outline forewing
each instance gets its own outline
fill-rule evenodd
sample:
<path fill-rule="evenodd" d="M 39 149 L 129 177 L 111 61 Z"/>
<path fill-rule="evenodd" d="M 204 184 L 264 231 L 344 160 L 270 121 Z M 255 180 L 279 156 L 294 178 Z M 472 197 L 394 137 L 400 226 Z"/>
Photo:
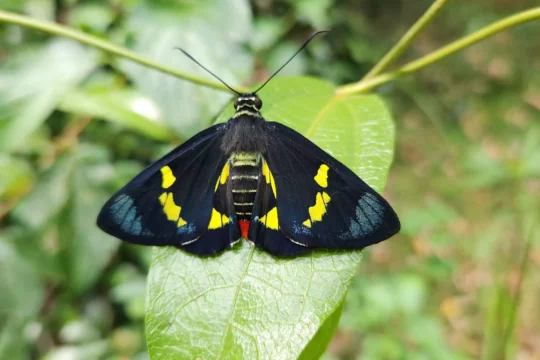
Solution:
<path fill-rule="evenodd" d="M 279 226 L 285 236 L 298 243 L 315 248 L 350 249 L 362 248 L 385 240 L 399 231 L 400 225 L 398 218 L 391 206 L 376 192 L 350 170 L 299 133 L 279 123 L 269 122 L 266 125 L 268 137 L 268 151 L 264 156 L 275 179 Z"/>
<path fill-rule="evenodd" d="M 222 245 L 212 247 L 204 252 L 203 240 L 213 218 L 215 207 L 224 207 L 224 196 L 218 188 L 227 160 L 225 155 L 220 149 L 221 140 L 226 129 L 227 124 L 219 124 L 203 131 L 178 147 L 165 156 L 148 167 L 114 195 L 104 206 L 98 217 L 97 224 L 101 229 L 114 236 L 131 243 L 156 246 L 164 246 L 171 245 L 180 247 L 194 253 L 209 254 L 218 251 Z M 201 240 L 200 244 L 194 245 Z"/>

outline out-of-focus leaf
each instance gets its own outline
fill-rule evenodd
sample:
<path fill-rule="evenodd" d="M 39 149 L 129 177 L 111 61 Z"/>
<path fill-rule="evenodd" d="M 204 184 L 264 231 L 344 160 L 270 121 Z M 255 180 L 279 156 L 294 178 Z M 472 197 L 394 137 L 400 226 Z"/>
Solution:
<path fill-rule="evenodd" d="M 384 51 L 379 47 L 375 44 L 370 43 L 367 39 L 355 36 L 347 41 L 347 45 L 354 60 L 359 63 L 370 62 L 374 63 L 384 55 Z"/>
<path fill-rule="evenodd" d="M 293 42 L 283 41 L 268 53 L 265 63 L 267 69 L 277 69 L 290 59 L 291 54 L 298 50 L 298 44 Z M 302 52 L 297 55 L 293 61 L 280 71 L 280 76 L 293 76 L 302 74 L 306 72 L 307 62 L 305 53 Z"/>
<path fill-rule="evenodd" d="M 130 328 L 124 327 L 125 328 L 120 328 L 114 331 L 111 344 L 117 354 L 121 356 L 122 354 L 125 357 L 132 359 L 135 352 L 137 352 L 142 346 L 144 342 L 144 337 L 142 333 L 138 329 L 134 328 Z"/>
<path fill-rule="evenodd" d="M 24 2 L 19 0 L 0 0 L 0 4 L 2 8 L 3 9 L 11 11 L 20 11 L 24 9 Z"/>
<path fill-rule="evenodd" d="M 94 52 L 73 41 L 61 39 L 52 41 L 37 53 L 27 54 L 29 58 L 25 59 L 21 66 L 5 66 L 0 74 L 0 108 L 3 112 L 0 116 L 0 151 L 11 151 L 23 145 L 28 136 L 38 129 L 55 108 L 59 100 L 79 83 L 97 64 L 97 59 Z"/>
<path fill-rule="evenodd" d="M 70 153 L 66 153 L 59 158 L 39 179 L 30 193 L 20 201 L 20 202 L 11 212 L 12 216 L 21 223 L 31 228 L 38 228 L 43 226 L 66 205 L 69 195 L 69 179 L 75 164 L 74 156 Z"/>
<path fill-rule="evenodd" d="M 201 63 L 232 86 L 239 84 L 251 74 L 252 62 L 238 43 L 248 41 L 251 28 L 251 16 L 249 4 L 246 0 L 212 0 L 177 5 L 170 3 L 165 6 L 148 2 L 138 7 L 130 16 L 127 26 L 135 41 L 134 50 L 151 57 L 163 64 L 179 68 L 189 73 L 211 78 L 207 73 L 180 52 L 174 47 L 181 47 L 191 54 Z M 182 138 L 186 138 L 208 126 L 215 115 L 232 96 L 223 92 L 201 87 L 131 62 L 122 62 L 123 68 L 132 78 L 139 89 L 152 98 L 161 110 L 165 120 Z"/>
<path fill-rule="evenodd" d="M 58 230 L 60 234 L 60 248 L 56 250 L 62 254 L 64 271 L 67 277 L 70 290 L 77 293 L 85 289 L 95 281 L 100 275 L 119 245 L 118 240 L 102 232 L 95 224 L 98 213 L 102 206 L 110 195 L 103 188 L 103 184 L 114 171 L 106 166 L 107 154 L 103 149 L 95 147 L 80 146 L 77 152 L 71 152 L 63 154 L 41 177 L 30 194 L 23 199 L 14 209 L 11 214 L 15 220 L 24 225 L 33 229 L 43 229 L 56 216 L 61 214 Z"/>
<path fill-rule="evenodd" d="M 38 313 L 44 299 L 44 288 L 40 278 L 39 269 L 20 256 L 11 242 L 5 236 L 0 236 L 0 350 L 3 357 L 16 359 L 23 358 L 27 350 L 27 341 L 21 335 L 23 329 Z"/>
<path fill-rule="evenodd" d="M 99 211 L 110 195 L 103 190 L 99 181 L 100 176 L 96 176 L 97 169 L 104 160 L 99 148 L 95 149 L 86 147 L 82 147 L 76 155 L 76 168 L 71 177 L 69 187 L 71 197 L 66 216 L 66 221 L 63 225 L 67 227 L 63 232 L 63 242 L 66 251 L 65 258 L 66 267 L 70 288 L 77 293 L 83 291 L 99 277 L 103 269 L 109 262 L 119 245 L 119 240 L 102 232 L 95 224 Z"/>
<path fill-rule="evenodd" d="M 12 316 L 8 313 L 4 313 L 7 309 L 0 308 L 0 354 L 7 359 L 25 359 L 29 358 L 29 346 L 28 341 L 21 336 L 27 321 L 17 316 Z"/>
<path fill-rule="evenodd" d="M 297 12 L 297 16 L 300 20 L 308 23 L 316 29 L 326 29 L 330 21 L 330 11 L 335 0 L 295 0 L 293 3 Z"/>
<path fill-rule="evenodd" d="M 0 237 L 0 287 L 2 290 L 0 293 L 0 315 L 4 316 L 8 313 L 13 316 L 18 317 L 25 317 L 34 316 L 38 311 L 42 303 L 44 292 L 43 285 L 41 284 L 38 269 L 18 254 L 12 244 L 7 241 L 4 237 Z"/>
<path fill-rule="evenodd" d="M 93 343 L 77 346 L 62 346 L 54 349 L 46 355 L 44 356 L 43 360 L 62 360 L 69 359 L 84 360 L 88 360 L 103 359 L 109 350 L 110 346 L 109 342 L 106 340 L 101 340 Z"/>
<path fill-rule="evenodd" d="M 59 105 L 60 110 L 77 114 L 89 115 L 116 122 L 134 130 L 148 137 L 158 140 L 170 140 L 172 136 L 171 132 L 163 122 L 162 115 L 152 100 L 131 89 L 109 89 L 111 88 L 98 91 L 87 91 L 83 90 L 73 91 L 69 93 L 64 97 Z"/>
<path fill-rule="evenodd" d="M 424 229 L 437 229 L 444 233 L 447 233 L 447 226 L 449 222 L 455 221 L 458 217 L 457 211 L 450 205 L 441 201 L 435 201 L 435 200 L 421 208 L 415 209 L 410 209 L 408 213 L 404 215 L 403 222 L 402 233 L 406 235 L 413 236 L 419 233 Z"/>
<path fill-rule="evenodd" d="M 34 181 L 35 175 L 30 165 L 26 160 L 0 154 L 0 179 L 0 201 L 5 199 L 16 198 L 25 193 L 32 183 Z"/>
<path fill-rule="evenodd" d="M 540 159 L 538 155 L 540 152 L 540 126 L 536 125 L 528 129 L 525 140 L 523 145 L 522 156 L 522 163 L 521 170 L 519 175 L 523 178 L 527 177 L 536 178 L 540 177 Z"/>
<path fill-rule="evenodd" d="M 62 343 L 69 344 L 80 344 L 92 342 L 98 340 L 100 337 L 100 333 L 98 328 L 92 323 L 88 321 L 84 320 L 75 320 L 77 321 L 72 321 L 66 324 L 61 328 L 59 333 L 59 337 Z"/>
<path fill-rule="evenodd" d="M 114 301 L 123 305 L 126 312 L 131 319 L 144 319 L 145 313 L 146 287 L 146 274 L 141 273 L 133 267 L 125 267 L 119 267 L 112 279 L 115 284 L 111 292 L 111 296 Z"/>
<path fill-rule="evenodd" d="M 333 329 L 330 325 L 324 335 L 318 332 L 340 306 L 361 259 L 361 251 L 333 252 L 318 251 L 310 256 L 293 259 L 278 259 L 256 249 L 251 243 L 243 242 L 239 247 L 212 258 L 199 258 L 175 249 L 154 249 L 154 260 L 149 277 L 146 325 L 149 353 L 155 358 L 217 358 L 230 359 L 243 358 L 256 359 L 297 358 L 316 335 L 328 340 Z M 303 133 L 363 177 L 371 186 L 380 191 L 384 184 L 393 153 L 394 127 L 386 106 L 377 96 L 364 96 L 336 97 L 334 87 L 326 82 L 309 78 L 280 78 L 270 83 L 260 94 L 264 103 L 263 114 L 267 119 L 281 122 Z M 232 113 L 231 106 L 220 116 L 219 121 L 227 119 Z"/>
<path fill-rule="evenodd" d="M 105 32 L 114 20 L 114 13 L 113 8 L 104 4 L 92 3 L 83 3 L 71 9 L 69 18 L 70 22 L 70 26 L 86 29 L 90 29 L 99 32 Z"/>
<path fill-rule="evenodd" d="M 250 40 L 251 47 L 257 51 L 267 49 L 274 45 L 284 33 L 287 29 L 286 24 L 286 19 L 282 17 L 259 17 L 254 20 L 254 25 L 253 34 Z"/>

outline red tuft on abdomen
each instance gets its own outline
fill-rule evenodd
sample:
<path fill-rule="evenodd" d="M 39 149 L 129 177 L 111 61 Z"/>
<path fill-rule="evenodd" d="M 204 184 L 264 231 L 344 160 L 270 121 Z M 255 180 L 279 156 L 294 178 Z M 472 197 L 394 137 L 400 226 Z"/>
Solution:
<path fill-rule="evenodd" d="M 241 234 L 243 238 L 247 240 L 248 238 L 248 233 L 250 222 L 249 220 L 238 220 L 241 231 Z"/>

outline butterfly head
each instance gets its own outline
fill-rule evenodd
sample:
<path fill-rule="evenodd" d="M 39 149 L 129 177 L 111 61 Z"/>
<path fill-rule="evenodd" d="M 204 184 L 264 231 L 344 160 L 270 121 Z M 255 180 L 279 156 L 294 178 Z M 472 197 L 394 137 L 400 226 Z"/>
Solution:
<path fill-rule="evenodd" d="M 243 110 L 254 110 L 258 112 L 262 107 L 262 102 L 256 94 L 252 93 L 246 93 L 242 94 L 236 99 L 234 103 L 234 107 L 237 112 Z"/>

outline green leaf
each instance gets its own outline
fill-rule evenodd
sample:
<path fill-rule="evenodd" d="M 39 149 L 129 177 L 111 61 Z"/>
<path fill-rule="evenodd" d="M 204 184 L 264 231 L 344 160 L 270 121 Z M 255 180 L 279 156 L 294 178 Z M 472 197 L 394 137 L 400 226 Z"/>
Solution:
<path fill-rule="evenodd" d="M 22 65 L 14 69 L 7 65 L 0 74 L 0 108 L 3 112 L 0 116 L 0 151 L 11 151 L 23 145 L 28 136 L 38 129 L 41 125 L 54 110 L 59 100 L 79 83 L 97 64 L 95 53 L 72 41 L 60 39 L 52 41 L 37 53 L 28 54 Z"/>
<path fill-rule="evenodd" d="M 330 316 L 338 316 L 345 294 L 361 260 L 361 251 L 333 252 L 318 251 L 310 256 L 293 259 L 278 259 L 256 249 L 251 243 L 242 241 L 242 245 L 213 258 L 199 258 L 175 249 L 161 248 L 154 250 L 154 260 L 149 276 L 146 329 L 149 352 L 153 358 L 204 358 L 289 359 L 298 358 L 304 351 L 318 353 L 315 345 L 309 343 L 313 339 L 327 342 L 335 328 Z M 377 190 L 382 190 L 393 154 L 394 126 L 386 106 L 377 96 L 362 96 L 336 97 L 334 86 L 324 81 L 308 78 L 279 78 L 271 82 L 260 94 L 264 103 L 263 114 L 267 120 L 279 121 L 303 133 L 352 169 Z M 217 121 L 223 121 L 233 113 L 230 105 Z"/>
<path fill-rule="evenodd" d="M 163 121 L 161 113 L 152 100 L 131 89 L 112 89 L 108 88 L 97 91 L 80 90 L 71 92 L 64 97 L 59 105 L 60 110 L 77 114 L 89 115 L 106 119 L 118 123 L 134 130 L 150 138 L 158 140 L 171 140 L 172 136 L 170 131 Z"/>
<path fill-rule="evenodd" d="M 249 3 L 243 0 L 214 0 L 201 2 L 192 2 L 188 5 L 172 5 L 146 4 L 137 8 L 130 17 L 127 26 L 135 41 L 134 50 L 151 57 L 165 65 L 172 66 L 194 74 L 210 77 L 206 72 L 174 47 L 181 47 L 191 54 L 202 64 L 232 86 L 239 84 L 251 74 L 252 61 L 238 43 L 247 41 L 251 31 L 251 15 Z M 152 98 L 159 107 L 166 122 L 182 137 L 186 138 L 208 126 L 215 116 L 231 98 L 230 94 L 198 86 L 128 61 L 121 63 L 125 71 L 130 75 L 138 89 Z"/>

